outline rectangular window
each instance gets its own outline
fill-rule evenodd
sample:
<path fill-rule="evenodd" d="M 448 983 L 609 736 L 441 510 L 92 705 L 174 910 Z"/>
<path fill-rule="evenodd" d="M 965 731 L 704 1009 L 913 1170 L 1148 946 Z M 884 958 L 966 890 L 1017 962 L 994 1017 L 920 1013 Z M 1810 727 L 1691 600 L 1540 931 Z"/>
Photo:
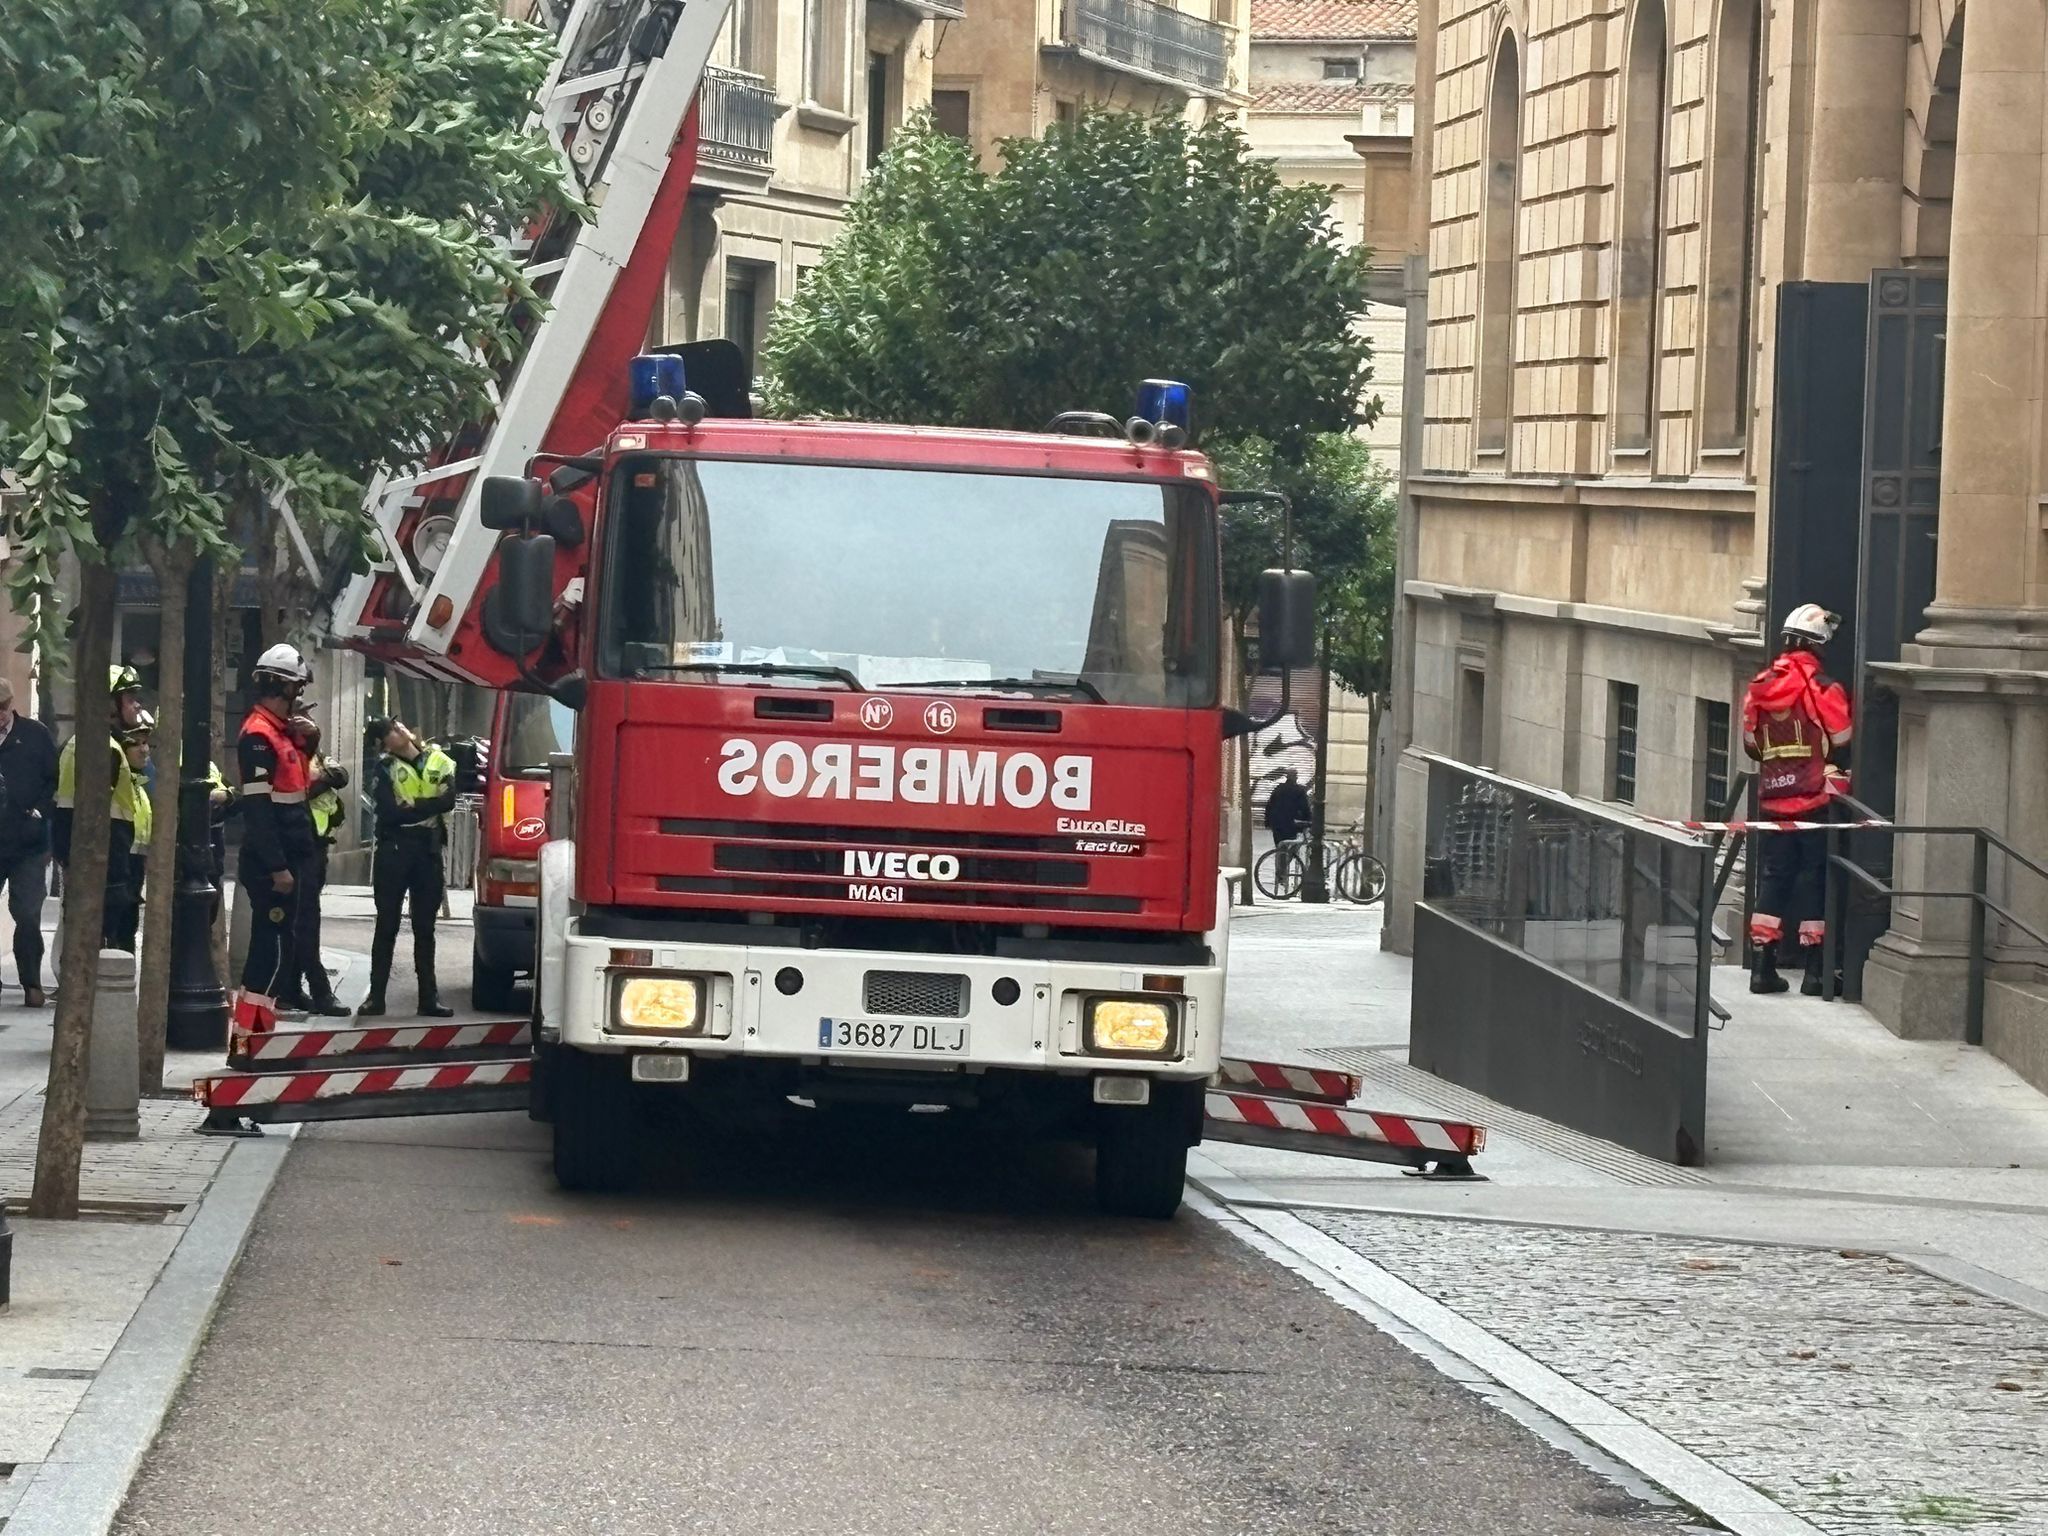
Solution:
<path fill-rule="evenodd" d="M 1077 103 L 1071 100 L 1056 100 L 1055 105 L 1055 123 L 1064 126 L 1071 126 L 1076 123 L 1078 115 Z"/>
<path fill-rule="evenodd" d="M 970 123 L 971 115 L 970 92 L 965 89 L 933 90 L 932 104 L 935 126 L 942 132 L 964 140 L 971 139 Z"/>
<path fill-rule="evenodd" d="M 1718 819 L 1727 807 L 1731 784 L 1731 708 L 1726 701 L 1701 700 L 1700 704 L 1699 737 L 1701 743 L 1702 785 L 1700 813 L 1703 819 Z"/>
<path fill-rule="evenodd" d="M 831 111 L 844 112 L 848 109 L 847 76 L 851 41 L 848 0 L 808 0 L 806 15 L 807 89 L 812 102 Z"/>
<path fill-rule="evenodd" d="M 867 79 L 867 163 L 871 168 L 878 163 L 886 149 L 891 125 L 890 102 L 890 55 L 872 51 L 869 55 Z"/>
<path fill-rule="evenodd" d="M 1331 81 L 1355 81 L 1361 77 L 1361 60 L 1356 57 L 1326 57 L 1321 60 L 1323 79 Z"/>
<path fill-rule="evenodd" d="M 1611 755 L 1608 794 L 1609 800 L 1632 805 L 1636 798 L 1639 704 L 1639 688 L 1633 683 L 1614 682 L 1610 684 L 1610 739 Z"/>
<path fill-rule="evenodd" d="M 1464 763 L 1483 767 L 1485 706 L 1485 673 L 1477 668 L 1467 667 L 1461 670 L 1458 713 L 1458 755 Z"/>

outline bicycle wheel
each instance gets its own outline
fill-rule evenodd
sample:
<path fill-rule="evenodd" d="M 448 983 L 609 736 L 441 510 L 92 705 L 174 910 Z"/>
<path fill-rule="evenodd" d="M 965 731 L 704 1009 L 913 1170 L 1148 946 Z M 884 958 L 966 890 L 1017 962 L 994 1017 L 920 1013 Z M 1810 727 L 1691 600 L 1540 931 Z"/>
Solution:
<path fill-rule="evenodd" d="M 1293 848 L 1285 846 L 1276 846 L 1260 857 L 1254 865 L 1254 881 L 1259 892 L 1272 900 L 1292 900 L 1299 894 L 1302 881 L 1302 866 Z"/>
<path fill-rule="evenodd" d="M 1375 857 L 1360 850 L 1354 854 L 1353 862 L 1354 876 L 1358 893 L 1350 898 L 1364 904 L 1370 904 L 1378 901 L 1384 896 L 1388 882 L 1385 866 Z"/>
<path fill-rule="evenodd" d="M 1343 900 L 1355 902 L 1359 900 L 1358 870 L 1359 850 L 1351 849 L 1343 853 L 1335 866 L 1330 879 L 1331 888 Z"/>

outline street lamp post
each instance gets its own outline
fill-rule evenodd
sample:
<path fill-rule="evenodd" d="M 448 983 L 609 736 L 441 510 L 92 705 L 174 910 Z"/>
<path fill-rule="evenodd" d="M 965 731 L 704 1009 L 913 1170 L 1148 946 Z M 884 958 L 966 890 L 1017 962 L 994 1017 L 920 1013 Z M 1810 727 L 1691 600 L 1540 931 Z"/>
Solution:
<path fill-rule="evenodd" d="M 1328 743 L 1330 724 L 1330 631 L 1326 624 L 1320 637 L 1320 707 L 1314 750 L 1314 793 L 1310 856 L 1301 895 L 1305 904 L 1326 904 L 1329 900 L 1326 835 Z"/>
<path fill-rule="evenodd" d="M 172 951 L 166 1035 L 170 1047 L 187 1051 L 226 1047 L 228 1004 L 221 977 L 214 971 L 213 920 L 221 895 L 213 867 L 209 778 L 213 676 L 213 559 L 204 556 L 194 563 L 186 591 L 186 632 L 183 673 L 184 703 L 176 881 L 172 918 Z"/>

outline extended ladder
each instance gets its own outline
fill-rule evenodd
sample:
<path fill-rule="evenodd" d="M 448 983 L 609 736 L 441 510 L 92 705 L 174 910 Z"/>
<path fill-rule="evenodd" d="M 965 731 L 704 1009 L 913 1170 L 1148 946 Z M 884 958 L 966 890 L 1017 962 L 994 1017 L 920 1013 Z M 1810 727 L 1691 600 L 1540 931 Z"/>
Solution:
<path fill-rule="evenodd" d="M 479 646 L 456 646 L 491 558 L 496 538 L 475 515 L 483 476 L 522 473 L 530 456 L 543 451 L 578 453 L 594 447 L 625 413 L 626 362 L 646 341 L 694 171 L 695 145 L 689 111 L 732 0 L 576 0 L 565 8 L 540 0 L 533 14 L 560 40 L 555 62 L 536 99 L 533 120 L 552 137 L 593 215 L 553 214 L 513 243 L 528 279 L 548 303 L 522 355 L 503 372 L 493 413 L 405 472 L 377 476 L 365 500 L 383 551 L 378 565 L 350 581 L 332 610 L 336 637 L 415 675 L 496 686 L 509 681 L 504 662 Z"/>

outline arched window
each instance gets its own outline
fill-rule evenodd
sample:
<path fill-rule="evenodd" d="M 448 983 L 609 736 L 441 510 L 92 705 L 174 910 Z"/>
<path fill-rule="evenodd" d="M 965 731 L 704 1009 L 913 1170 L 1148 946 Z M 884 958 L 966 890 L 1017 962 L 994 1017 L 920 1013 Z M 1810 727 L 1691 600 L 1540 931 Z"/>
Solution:
<path fill-rule="evenodd" d="M 1712 140 L 1703 323 L 1705 400 L 1702 442 L 1711 449 L 1739 446 L 1747 436 L 1752 371 L 1754 367 L 1755 227 L 1761 87 L 1761 21 L 1759 0 L 1722 0 L 1714 61 Z"/>
<path fill-rule="evenodd" d="M 1519 195 L 1521 90 L 1518 46 L 1512 33 L 1502 37 L 1494 62 L 1486 120 L 1486 155 L 1483 167 L 1478 308 L 1476 447 L 1481 454 L 1506 451 L 1513 408 L 1515 287 Z"/>
<path fill-rule="evenodd" d="M 1667 25 L 1663 0 L 1638 0 L 1629 39 L 1621 125 L 1622 138 L 1612 334 L 1613 346 L 1614 444 L 1619 451 L 1649 448 L 1655 421 L 1655 396 L 1659 343 L 1658 306 L 1662 288 L 1664 141 L 1668 107 Z"/>

